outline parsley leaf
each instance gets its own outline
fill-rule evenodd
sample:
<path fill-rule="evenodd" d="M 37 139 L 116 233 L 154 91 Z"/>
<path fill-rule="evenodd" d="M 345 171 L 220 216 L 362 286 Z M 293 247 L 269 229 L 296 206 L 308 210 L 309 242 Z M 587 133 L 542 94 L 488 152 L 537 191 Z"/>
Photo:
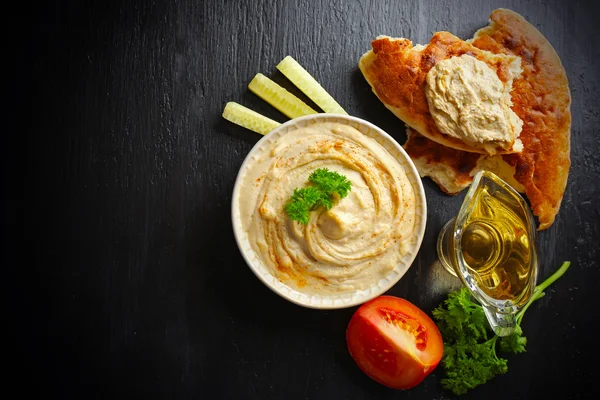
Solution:
<path fill-rule="evenodd" d="M 321 201 L 321 193 L 316 187 L 307 187 L 300 189 L 295 189 L 293 194 L 285 207 L 286 211 L 291 218 L 304 224 L 308 224 L 309 212 L 314 210 Z"/>
<path fill-rule="evenodd" d="M 504 337 L 500 338 L 500 349 L 505 352 L 521 353 L 526 351 L 527 338 L 523 336 L 523 332 L 521 326 L 517 325 L 515 332 L 511 335 Z"/>
<path fill-rule="evenodd" d="M 527 340 L 523 335 L 521 322 L 525 312 L 533 302 L 544 296 L 544 290 L 566 272 L 571 262 L 566 262 L 551 276 L 535 288 L 531 299 L 516 316 L 517 324 L 515 331 L 512 335 L 500 338 L 492 330 L 488 323 L 482 306 L 472 300 L 469 290 L 465 287 L 457 291 L 449 293 L 447 298 L 432 313 L 444 340 L 444 354 L 442 359 L 445 375 L 441 381 L 442 386 L 457 395 L 465 394 L 469 390 L 489 380 L 497 375 L 506 373 L 508 368 L 506 359 L 499 357 L 496 353 L 496 344 L 499 343 L 500 350 L 505 352 L 520 353 L 525 351 Z"/>
<path fill-rule="evenodd" d="M 351 182 L 344 176 L 334 171 L 330 171 L 326 168 L 322 168 L 314 171 L 310 176 L 309 181 L 316 185 L 322 191 L 330 195 L 335 193 L 341 198 L 345 198 L 351 190 Z"/>
<path fill-rule="evenodd" d="M 323 207 L 328 210 L 332 208 L 334 204 L 334 196 L 338 196 L 340 199 L 346 197 L 351 189 L 351 182 L 344 176 L 334 171 L 330 171 L 326 168 L 321 168 L 314 171 L 309 177 L 309 182 L 313 185 L 298 189 L 297 187 L 284 208 L 289 217 L 305 225 L 308 223 L 310 212 L 315 210 L 319 207 Z"/>

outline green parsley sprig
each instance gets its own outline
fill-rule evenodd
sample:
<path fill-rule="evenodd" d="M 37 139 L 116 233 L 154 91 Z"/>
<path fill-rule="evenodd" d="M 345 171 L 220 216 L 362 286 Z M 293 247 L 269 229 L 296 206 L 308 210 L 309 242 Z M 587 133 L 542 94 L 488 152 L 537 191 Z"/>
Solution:
<path fill-rule="evenodd" d="M 343 175 L 325 168 L 321 168 L 314 171 L 309 177 L 310 186 L 301 189 L 295 188 L 293 194 L 285 206 L 285 210 L 289 217 L 305 225 L 308 223 L 310 212 L 315 210 L 320 207 L 324 207 L 328 210 L 332 208 L 336 197 L 340 198 L 345 198 L 351 190 L 351 182 Z"/>
<path fill-rule="evenodd" d="M 446 300 L 433 311 L 433 315 L 436 320 L 444 341 L 444 353 L 442 362 L 445 372 L 445 376 L 441 381 L 442 386 L 457 395 L 465 394 L 469 390 L 487 381 L 497 375 L 506 373 L 508 368 L 506 359 L 499 357 L 496 353 L 496 345 L 499 341 L 500 351 L 516 353 L 524 352 L 527 340 L 523 335 L 521 324 L 524 314 L 531 304 L 545 295 L 545 289 L 563 275 L 570 266 L 570 262 L 564 262 L 560 268 L 551 276 L 535 288 L 531 299 L 516 316 L 517 324 L 516 330 L 512 335 L 501 338 L 494 334 L 487 320 L 482 306 L 472 301 L 469 290 L 464 287 L 457 291 L 451 292 Z"/>

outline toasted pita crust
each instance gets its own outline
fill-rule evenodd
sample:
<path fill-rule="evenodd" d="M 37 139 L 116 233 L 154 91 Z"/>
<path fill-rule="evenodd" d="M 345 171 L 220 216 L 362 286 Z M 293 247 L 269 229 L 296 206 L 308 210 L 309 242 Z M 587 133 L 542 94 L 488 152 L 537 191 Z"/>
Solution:
<path fill-rule="evenodd" d="M 539 231 L 551 226 L 559 209 L 567 182 L 570 165 L 570 131 L 571 119 L 570 106 L 571 100 L 567 77 L 557 54 L 540 32 L 517 13 L 504 9 L 498 9 L 491 14 L 489 26 L 479 30 L 472 41 L 473 46 L 494 52 L 517 55 L 522 58 L 523 74 L 513 82 L 513 109 L 524 122 L 521 138 L 525 149 L 520 153 L 502 156 L 503 163 L 484 155 L 474 162 L 470 154 L 441 147 L 437 144 L 424 138 L 415 141 L 415 132 L 410 133 L 405 148 L 415 163 L 422 176 L 430 176 L 446 193 L 454 194 L 468 186 L 479 169 L 487 169 L 500 175 L 519 191 L 524 191 L 529 200 L 534 213 L 539 219 Z M 435 154 L 444 154 L 437 158 Z"/>
<path fill-rule="evenodd" d="M 407 135 L 408 139 L 404 146 L 405 149 L 413 161 L 421 177 L 430 177 L 446 194 L 455 195 L 470 185 L 475 175 L 482 170 L 492 171 L 520 192 L 524 193 L 524 187 L 514 179 L 515 168 L 504 161 L 503 156 L 499 155 L 492 156 L 473 153 L 452 149 L 430 140 L 412 129 L 407 127 Z"/>
<path fill-rule="evenodd" d="M 567 182 L 570 165 L 570 138 L 571 116 L 570 110 L 571 98 L 567 76 L 559 58 L 552 46 L 540 32 L 520 15 L 508 9 L 497 9 L 490 16 L 490 26 L 480 29 L 474 36 L 473 43 L 476 47 L 498 53 L 517 55 L 521 57 L 523 66 L 523 74 L 513 83 L 513 109 L 524 122 L 521 138 L 526 149 L 520 154 L 506 156 L 505 160 L 516 168 L 515 179 L 525 187 L 525 192 L 540 223 L 539 229 L 545 229 L 552 224 L 559 209 Z"/>
<path fill-rule="evenodd" d="M 444 146 L 421 135 L 409 127 L 407 129 L 407 141 L 403 147 L 414 163 L 421 177 L 429 177 L 436 182 L 445 193 L 451 195 L 455 195 L 471 184 L 478 160 L 484 155 L 454 149 Z"/>
<path fill-rule="evenodd" d="M 436 32 L 426 46 L 413 46 L 410 40 L 402 38 L 392 38 L 382 35 L 372 42 L 372 50 L 364 54 L 359 61 L 359 68 L 377 96 L 393 113 L 408 125 L 426 137 L 445 146 L 466 151 L 485 154 L 489 153 L 483 146 L 477 148 L 459 139 L 440 132 L 429 110 L 425 89 L 427 72 L 439 61 L 455 56 L 468 54 L 484 62 L 497 73 L 500 80 L 510 88 L 514 79 L 520 74 L 520 58 L 512 55 L 496 54 L 480 49 L 447 32 Z M 521 143 L 517 138 L 511 147 L 504 149 L 500 144 L 494 149 L 497 154 L 515 153 L 522 148 Z"/>

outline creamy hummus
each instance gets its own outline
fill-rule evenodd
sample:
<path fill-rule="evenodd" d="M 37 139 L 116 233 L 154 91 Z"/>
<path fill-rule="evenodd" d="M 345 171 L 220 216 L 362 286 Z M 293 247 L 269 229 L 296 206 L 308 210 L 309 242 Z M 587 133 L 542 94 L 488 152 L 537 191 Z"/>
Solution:
<path fill-rule="evenodd" d="M 272 143 L 263 151 L 241 183 L 240 211 L 243 229 L 247 231 L 249 241 L 256 255 L 273 275 L 287 285 L 307 294 L 334 294 L 361 290 L 372 286 L 398 265 L 408 247 L 406 240 L 413 233 L 416 211 L 415 194 L 403 168 L 379 143 L 350 126 L 341 123 L 321 122 L 291 131 Z M 312 212 L 307 225 L 292 221 L 283 210 L 294 189 L 308 186 L 308 176 L 317 168 L 326 168 L 344 175 L 352 182 L 352 188 L 347 197 L 338 201 L 330 211 L 322 208 Z"/>
<path fill-rule="evenodd" d="M 427 84 L 425 90 L 431 114 L 439 130 L 443 133 L 461 140 L 469 146 L 485 149 L 489 154 L 494 154 L 498 146 L 507 150 L 522 151 L 522 142 L 516 140 L 522 129 L 523 122 L 511 109 L 512 103 L 510 95 L 511 85 L 505 84 L 499 79 L 497 73 L 486 64 L 469 55 L 463 55 L 443 60 L 435 64 L 426 77 Z"/>

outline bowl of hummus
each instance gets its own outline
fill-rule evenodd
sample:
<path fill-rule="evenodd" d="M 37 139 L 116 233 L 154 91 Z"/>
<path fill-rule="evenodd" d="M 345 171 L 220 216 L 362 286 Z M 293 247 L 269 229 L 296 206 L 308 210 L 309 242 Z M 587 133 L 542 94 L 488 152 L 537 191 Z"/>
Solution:
<path fill-rule="evenodd" d="M 380 128 L 359 118 L 330 114 L 316 114 L 288 121 L 267 134 L 250 151 L 240 169 L 234 187 L 232 199 L 232 219 L 235 238 L 243 258 L 257 277 L 275 293 L 296 304 L 307 307 L 325 309 L 343 308 L 361 304 L 384 293 L 400 280 L 415 259 L 423 238 L 426 220 L 426 200 L 421 180 L 412 161 L 399 144 Z M 317 206 L 302 223 L 289 217 L 286 207 L 295 191 L 310 186 L 309 176 L 316 170 L 327 170 L 343 176 L 351 185 L 350 191 L 342 198 L 333 195 L 331 208 Z"/>

